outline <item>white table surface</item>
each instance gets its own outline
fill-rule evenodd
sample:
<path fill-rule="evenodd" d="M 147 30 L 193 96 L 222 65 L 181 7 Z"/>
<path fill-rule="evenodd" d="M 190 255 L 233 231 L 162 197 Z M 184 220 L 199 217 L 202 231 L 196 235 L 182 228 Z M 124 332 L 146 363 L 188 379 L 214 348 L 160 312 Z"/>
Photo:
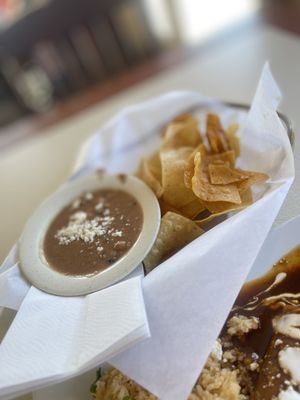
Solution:
<path fill-rule="evenodd" d="M 1 156 L 0 165 L 1 204 L 0 211 L 1 229 L 0 260 L 4 258 L 10 247 L 17 239 L 26 220 L 42 200 L 62 183 L 69 174 L 81 143 L 107 120 L 125 106 L 134 103 L 139 102 L 167 91 L 181 89 L 197 90 L 207 95 L 230 101 L 247 103 L 251 101 L 263 65 L 268 59 L 273 73 L 282 90 L 283 98 L 281 109 L 292 121 L 296 135 L 295 152 L 296 172 L 300 166 L 300 145 L 297 136 L 297 130 L 300 124 L 300 37 L 271 27 L 263 27 L 254 32 L 243 34 L 224 45 L 215 46 L 209 51 L 139 84 L 47 130 L 40 135 L 11 149 Z M 296 179 L 276 222 L 278 224 L 300 213 L 300 178 L 296 175 Z M 0 338 L 6 320 L 0 320 Z"/>

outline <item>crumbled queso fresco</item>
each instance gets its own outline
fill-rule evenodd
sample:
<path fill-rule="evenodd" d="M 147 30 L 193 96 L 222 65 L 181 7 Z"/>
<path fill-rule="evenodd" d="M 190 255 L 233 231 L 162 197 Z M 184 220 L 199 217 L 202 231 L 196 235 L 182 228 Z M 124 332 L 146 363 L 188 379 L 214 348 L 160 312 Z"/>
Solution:
<path fill-rule="evenodd" d="M 117 230 L 112 227 L 112 224 L 116 217 L 110 217 L 110 210 L 106 209 L 108 212 L 104 217 L 98 216 L 92 219 L 88 219 L 87 213 L 83 211 L 76 212 L 70 216 L 70 220 L 67 226 L 64 227 L 59 230 L 58 231 L 55 236 L 58 240 L 60 245 L 66 245 L 74 241 L 78 240 L 82 240 L 86 243 L 90 243 L 94 241 L 96 237 L 100 237 L 104 235 L 114 237 L 122 237 L 124 231 L 120 230 Z"/>

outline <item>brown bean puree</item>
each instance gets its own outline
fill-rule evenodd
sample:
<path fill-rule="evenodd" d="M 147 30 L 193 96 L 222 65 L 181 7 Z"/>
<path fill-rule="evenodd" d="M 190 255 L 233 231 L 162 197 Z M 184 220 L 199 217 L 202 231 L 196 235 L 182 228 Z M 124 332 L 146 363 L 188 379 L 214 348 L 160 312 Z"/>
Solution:
<path fill-rule="evenodd" d="M 226 361 L 237 368 L 240 378 L 240 383 L 244 391 L 245 398 L 253 400 L 290 399 L 300 399 L 300 245 L 285 256 L 273 266 L 269 273 L 259 279 L 245 284 L 241 291 L 222 331 L 221 338 L 223 349 L 228 355 L 223 356 L 224 367 L 226 367 Z"/>
<path fill-rule="evenodd" d="M 44 255 L 49 265 L 55 270 L 68 275 L 87 275 L 97 273 L 109 267 L 126 254 L 138 238 L 143 226 L 143 211 L 137 200 L 130 194 L 121 190 L 100 190 L 84 193 L 59 212 L 46 231 L 43 244 Z"/>

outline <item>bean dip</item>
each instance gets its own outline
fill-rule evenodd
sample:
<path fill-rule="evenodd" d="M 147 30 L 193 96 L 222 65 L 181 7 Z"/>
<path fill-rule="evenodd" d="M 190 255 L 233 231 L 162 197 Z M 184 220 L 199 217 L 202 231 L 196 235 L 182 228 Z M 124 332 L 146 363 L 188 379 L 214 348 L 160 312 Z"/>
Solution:
<path fill-rule="evenodd" d="M 49 265 L 55 270 L 68 275 L 88 275 L 97 273 L 109 267 L 125 255 L 135 243 L 138 238 L 143 226 L 143 211 L 138 201 L 130 194 L 121 190 L 109 189 L 101 190 L 84 193 L 60 211 L 48 228 L 44 237 L 43 246 L 44 255 Z"/>

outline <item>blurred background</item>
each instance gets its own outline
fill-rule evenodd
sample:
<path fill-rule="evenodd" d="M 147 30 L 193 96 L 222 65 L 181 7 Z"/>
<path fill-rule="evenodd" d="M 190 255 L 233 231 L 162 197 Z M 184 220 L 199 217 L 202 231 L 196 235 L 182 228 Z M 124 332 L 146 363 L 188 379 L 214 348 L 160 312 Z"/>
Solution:
<path fill-rule="evenodd" d="M 47 116 L 41 124 L 50 124 L 84 108 L 137 81 L 181 59 L 189 56 L 193 48 L 207 42 L 219 32 L 228 32 L 228 28 L 244 23 L 260 11 L 276 6 L 300 8 L 300 1 L 236 0 L 57 0 L 0 0 L 0 148 L 1 146 L 1 133 L 5 132 L 8 125 L 35 116 Z"/>

